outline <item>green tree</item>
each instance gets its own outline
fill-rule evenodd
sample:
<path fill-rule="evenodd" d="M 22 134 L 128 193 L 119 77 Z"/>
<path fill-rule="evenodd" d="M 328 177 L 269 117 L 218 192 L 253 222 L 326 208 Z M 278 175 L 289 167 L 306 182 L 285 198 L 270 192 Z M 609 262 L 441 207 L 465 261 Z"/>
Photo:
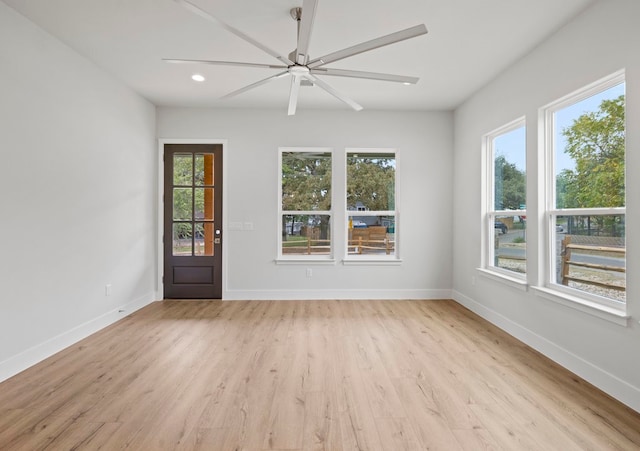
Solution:
<path fill-rule="evenodd" d="M 557 208 L 576 208 L 577 206 L 573 200 L 574 199 L 567 199 L 567 188 L 573 184 L 573 180 L 575 175 L 572 171 L 565 169 L 560 172 L 556 177 L 556 202 Z"/>
<path fill-rule="evenodd" d="M 520 205 L 526 204 L 526 184 L 525 173 L 517 168 L 515 164 L 509 163 L 503 155 L 495 157 L 495 210 L 516 210 L 520 209 Z"/>
<path fill-rule="evenodd" d="M 347 160 L 347 204 L 349 208 L 355 208 L 357 203 L 361 202 L 368 210 L 378 211 L 395 210 L 395 156 L 390 157 L 378 156 L 373 157 L 349 156 Z"/>
<path fill-rule="evenodd" d="M 567 142 L 565 151 L 575 162 L 575 169 L 564 171 L 561 175 L 565 180 L 564 186 L 566 190 L 562 196 L 563 204 L 557 204 L 559 208 L 576 208 L 621 207 L 625 205 L 625 97 L 622 95 L 615 99 L 603 100 L 598 110 L 585 113 L 575 119 L 572 125 L 561 131 Z"/>
<path fill-rule="evenodd" d="M 282 209 L 295 211 L 314 210 L 330 210 L 331 206 L 331 158 L 329 154 L 309 154 L 301 152 L 288 152 L 282 154 Z"/>

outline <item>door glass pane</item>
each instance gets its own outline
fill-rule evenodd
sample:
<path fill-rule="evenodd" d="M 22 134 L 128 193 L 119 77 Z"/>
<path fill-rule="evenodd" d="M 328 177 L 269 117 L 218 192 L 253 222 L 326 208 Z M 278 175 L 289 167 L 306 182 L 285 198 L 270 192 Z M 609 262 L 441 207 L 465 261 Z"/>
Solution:
<path fill-rule="evenodd" d="M 173 188 L 173 220 L 191 220 L 193 215 L 192 194 L 192 188 Z"/>
<path fill-rule="evenodd" d="M 199 256 L 214 256 L 214 225 L 211 221 L 206 223 L 195 223 L 194 255 Z"/>
<path fill-rule="evenodd" d="M 193 177 L 192 178 L 193 170 L 193 156 L 190 154 L 183 154 L 176 153 L 174 156 L 173 167 L 174 171 L 173 178 L 173 184 L 176 185 L 183 186 L 188 185 L 189 187 L 192 183 Z"/>
<path fill-rule="evenodd" d="M 214 210 L 214 188 L 195 188 L 195 219 L 213 220 Z"/>
<path fill-rule="evenodd" d="M 188 223 L 173 223 L 173 256 L 192 256 L 192 224 Z"/>
<path fill-rule="evenodd" d="M 195 185 L 199 186 L 206 185 L 214 185 L 214 154 L 195 154 Z"/>

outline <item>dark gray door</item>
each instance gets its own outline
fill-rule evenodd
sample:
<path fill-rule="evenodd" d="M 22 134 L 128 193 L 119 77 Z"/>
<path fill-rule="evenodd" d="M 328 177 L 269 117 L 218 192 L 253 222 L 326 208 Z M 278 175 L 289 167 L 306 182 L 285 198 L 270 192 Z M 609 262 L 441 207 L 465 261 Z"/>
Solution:
<path fill-rule="evenodd" d="M 222 146 L 217 144 L 165 144 L 164 151 L 164 297 L 189 299 L 200 298 L 221 299 L 222 292 Z"/>

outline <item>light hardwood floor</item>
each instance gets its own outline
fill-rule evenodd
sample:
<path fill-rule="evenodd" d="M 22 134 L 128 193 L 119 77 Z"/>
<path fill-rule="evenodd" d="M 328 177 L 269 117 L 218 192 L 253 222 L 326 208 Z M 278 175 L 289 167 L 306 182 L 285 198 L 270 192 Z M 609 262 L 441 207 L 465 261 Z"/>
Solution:
<path fill-rule="evenodd" d="M 155 303 L 0 384 L 0 449 L 51 450 L 101 449 L 164 450 L 448 450 L 640 450 L 640 414 L 634 412 L 452 301 L 251 301 L 233 302 L 203 301 L 166 301 Z"/>

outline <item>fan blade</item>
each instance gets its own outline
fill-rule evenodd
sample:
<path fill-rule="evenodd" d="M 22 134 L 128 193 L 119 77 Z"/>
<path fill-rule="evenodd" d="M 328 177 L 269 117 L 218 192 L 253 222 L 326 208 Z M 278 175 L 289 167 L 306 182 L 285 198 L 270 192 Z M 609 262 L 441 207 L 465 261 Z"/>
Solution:
<path fill-rule="evenodd" d="M 173 0 L 194 13 L 218 25 L 242 39 L 260 49 L 279 60 L 287 66 L 294 64 L 293 62 L 286 57 L 279 54 L 273 50 L 228 24 L 211 15 L 196 5 L 186 0 Z"/>
<path fill-rule="evenodd" d="M 296 52 L 296 63 L 303 65 L 308 61 L 308 49 L 317 7 L 317 0 L 304 0 L 302 8 L 302 13 L 298 38 L 298 42 Z"/>
<path fill-rule="evenodd" d="M 363 107 L 351 99 L 336 90 L 331 86 L 313 75 L 309 74 L 304 76 L 305 77 L 324 90 L 346 104 L 353 108 L 354 110 L 359 111 L 363 109 Z"/>
<path fill-rule="evenodd" d="M 164 59 L 162 60 L 168 63 L 181 64 L 193 64 L 216 65 L 222 65 L 235 66 L 250 67 L 280 69 L 286 69 L 288 66 L 278 65 L 274 65 L 255 63 L 236 62 L 230 61 L 222 61 L 200 60 L 178 59 Z"/>
<path fill-rule="evenodd" d="M 370 72 L 349 70 L 325 68 L 310 69 L 310 73 L 317 75 L 323 75 L 347 77 L 369 79 L 385 81 L 398 82 L 406 84 L 416 84 L 420 78 L 414 77 Z"/>
<path fill-rule="evenodd" d="M 227 94 L 221 97 L 221 99 L 224 99 L 232 97 L 272 81 L 282 77 L 288 75 L 288 70 L 259 81 Z"/>
<path fill-rule="evenodd" d="M 291 82 L 289 102 L 288 111 L 288 116 L 295 115 L 297 104 L 298 95 L 300 86 L 300 76 L 292 76 Z"/>
<path fill-rule="evenodd" d="M 307 66 L 311 69 L 356 55 L 365 52 L 395 43 L 425 34 L 427 33 L 426 25 L 422 24 L 381 37 L 341 50 L 332 53 L 310 61 Z"/>

